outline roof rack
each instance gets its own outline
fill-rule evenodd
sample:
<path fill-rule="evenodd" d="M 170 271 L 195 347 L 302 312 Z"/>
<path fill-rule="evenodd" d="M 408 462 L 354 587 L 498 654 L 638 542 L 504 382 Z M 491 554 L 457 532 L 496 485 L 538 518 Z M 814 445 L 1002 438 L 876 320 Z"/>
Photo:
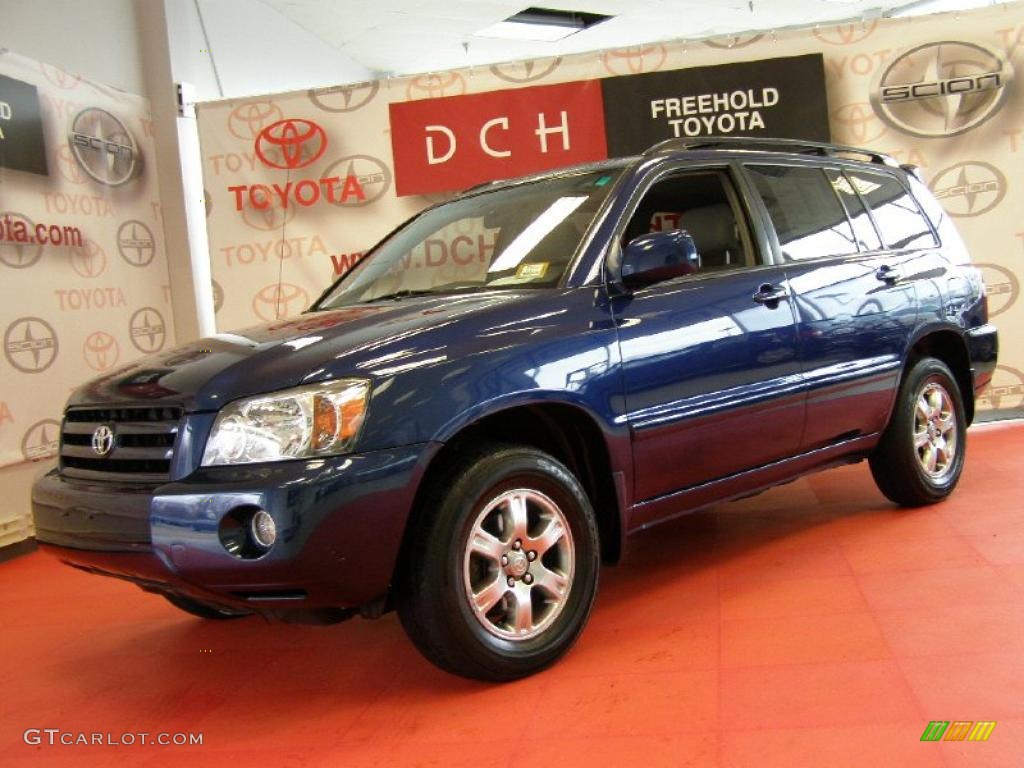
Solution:
<path fill-rule="evenodd" d="M 898 162 L 889 155 L 861 148 L 821 142 L 817 142 L 795 139 L 725 136 L 707 136 L 698 138 L 670 139 L 659 142 L 642 153 L 644 157 L 673 151 L 711 149 L 736 149 L 784 152 L 832 157 L 845 154 L 853 154 L 868 158 L 871 162 L 899 168 Z"/>

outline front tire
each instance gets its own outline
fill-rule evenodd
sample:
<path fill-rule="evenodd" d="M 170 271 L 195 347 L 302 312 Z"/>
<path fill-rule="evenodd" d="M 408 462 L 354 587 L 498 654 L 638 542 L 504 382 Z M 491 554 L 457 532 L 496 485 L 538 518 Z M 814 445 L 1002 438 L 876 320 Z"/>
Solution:
<path fill-rule="evenodd" d="M 593 507 L 573 473 L 551 456 L 533 448 L 489 445 L 458 458 L 447 478 L 440 478 L 427 494 L 398 585 L 397 606 L 402 624 L 419 651 L 435 665 L 460 676 L 493 682 L 514 680 L 538 672 L 563 656 L 577 639 L 590 614 L 597 588 L 601 556 Z"/>
<path fill-rule="evenodd" d="M 924 357 L 911 365 L 902 382 L 890 422 L 870 460 L 872 474 L 878 487 L 887 498 L 903 506 L 919 506 L 942 501 L 954 490 L 962 473 L 966 448 L 966 421 L 961 392 L 948 366 L 936 358 Z"/>

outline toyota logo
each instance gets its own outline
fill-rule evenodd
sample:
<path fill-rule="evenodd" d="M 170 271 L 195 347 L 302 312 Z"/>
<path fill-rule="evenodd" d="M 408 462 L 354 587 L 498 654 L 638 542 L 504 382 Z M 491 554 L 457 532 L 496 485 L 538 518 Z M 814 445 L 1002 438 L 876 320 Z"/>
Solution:
<path fill-rule="evenodd" d="M 113 449 L 115 440 L 114 432 L 110 425 L 103 424 L 97 427 L 94 431 L 91 438 L 91 446 L 94 453 L 101 457 L 105 457 L 110 454 Z"/>
<path fill-rule="evenodd" d="M 56 333 L 49 323 L 39 317 L 24 317 L 11 323 L 6 330 L 4 337 L 4 351 L 7 361 L 16 369 L 24 373 L 40 373 L 52 365 L 58 353 L 58 341 Z"/>
<path fill-rule="evenodd" d="M 153 261 L 155 254 L 155 240 L 152 232 L 146 224 L 138 220 L 128 220 L 120 225 L 117 234 L 117 247 L 122 258 L 129 264 L 136 267 L 145 267 Z"/>
<path fill-rule="evenodd" d="M 143 307 L 135 312 L 131 317 L 129 323 L 129 334 L 132 344 L 141 352 L 148 354 L 156 352 L 162 349 L 166 340 L 166 329 L 163 317 L 158 310 L 152 307 Z"/>
<path fill-rule="evenodd" d="M 526 83 L 538 81 L 546 77 L 556 70 L 562 63 L 562 57 L 544 59 L 530 60 L 522 62 L 497 64 L 490 67 L 490 71 L 498 78 L 511 83 Z"/>
<path fill-rule="evenodd" d="M 705 45 L 718 49 L 728 49 L 743 48 L 751 45 L 759 41 L 765 36 L 763 32 L 758 34 L 733 35 L 708 38 L 703 41 Z"/>
<path fill-rule="evenodd" d="M 465 80 L 461 74 L 454 72 L 439 74 L 434 73 L 419 75 L 410 80 L 406 89 L 407 100 L 415 100 L 465 94 L 467 89 Z"/>
<path fill-rule="evenodd" d="M 868 102 L 856 102 L 841 106 L 832 112 L 831 116 L 834 132 L 841 136 L 843 142 L 858 145 L 869 145 L 879 139 L 887 130 L 887 125 L 876 116 Z"/>
<path fill-rule="evenodd" d="M 309 297 L 306 291 L 299 286 L 288 283 L 274 283 L 266 286 L 257 292 L 252 301 L 252 309 L 259 318 L 269 321 L 297 314 L 303 310 L 309 303 Z"/>
<path fill-rule="evenodd" d="M 282 118 L 283 114 L 280 108 L 271 101 L 254 101 L 239 105 L 228 116 L 227 125 L 229 132 L 237 138 L 246 141 L 253 141 L 265 126 Z"/>
<path fill-rule="evenodd" d="M 945 41 L 920 45 L 902 54 L 881 72 L 871 91 L 871 102 L 877 114 L 890 125 L 908 134 L 926 138 L 954 136 L 970 130 L 990 119 L 1001 107 L 1013 78 L 1013 71 L 1009 62 L 998 53 L 986 47 L 972 43 Z"/>
<path fill-rule="evenodd" d="M 633 75 L 660 70 L 664 65 L 667 59 L 667 50 L 665 45 L 657 45 L 639 46 L 611 51 L 602 54 L 601 58 L 605 68 L 611 76 Z"/>
<path fill-rule="evenodd" d="M 87 108 L 78 113 L 72 122 L 69 141 L 73 155 L 86 174 L 95 181 L 108 186 L 119 186 L 134 178 L 139 168 L 140 155 L 135 140 L 123 122 L 111 113 L 100 108 Z"/>
<path fill-rule="evenodd" d="M 94 278 L 99 276 L 105 271 L 107 264 L 107 258 L 104 250 L 97 243 L 87 239 L 82 245 L 70 249 L 70 261 L 73 268 L 78 275 L 84 278 Z"/>
<path fill-rule="evenodd" d="M 950 215 L 956 217 L 973 217 L 982 215 L 998 206 L 1007 193 L 1007 180 L 1001 171 L 991 164 L 980 161 L 964 161 L 944 169 L 937 174 L 930 185 L 931 190 Z"/>
<path fill-rule="evenodd" d="M 876 19 L 869 22 L 853 22 L 837 25 L 824 29 L 814 28 L 813 33 L 818 39 L 827 44 L 842 46 L 850 45 L 865 40 L 877 29 L 878 20 Z"/>
<path fill-rule="evenodd" d="M 83 357 L 87 365 L 95 371 L 102 372 L 111 368 L 119 361 L 120 349 L 117 340 L 110 334 L 104 331 L 96 331 L 88 335 L 83 345 Z"/>
<path fill-rule="evenodd" d="M 342 113 L 356 111 L 372 101 L 379 91 L 380 81 L 371 82 L 308 90 L 308 95 L 312 103 L 322 110 L 334 113 Z"/>
<path fill-rule="evenodd" d="M 255 143 L 255 151 L 260 160 L 269 167 L 286 170 L 303 168 L 318 160 L 327 149 L 327 138 L 323 128 L 309 120 L 295 118 L 278 121 L 264 128 L 257 137 Z"/>

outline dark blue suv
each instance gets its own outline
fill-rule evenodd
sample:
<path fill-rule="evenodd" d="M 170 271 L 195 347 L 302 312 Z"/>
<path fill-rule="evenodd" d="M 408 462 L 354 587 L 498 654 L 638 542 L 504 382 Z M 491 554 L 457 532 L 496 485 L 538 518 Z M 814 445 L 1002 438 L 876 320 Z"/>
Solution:
<path fill-rule="evenodd" d="M 393 607 L 422 654 L 446 670 L 474 678 L 505 681 L 535 672 L 556 660 L 578 637 L 593 606 L 600 564 L 618 560 L 630 533 L 683 513 L 762 490 L 812 471 L 867 458 L 882 493 L 900 505 L 942 501 L 958 484 L 977 393 L 989 382 L 997 354 L 997 330 L 988 323 L 983 284 L 949 218 L 912 171 L 883 155 L 831 145 L 769 140 L 666 141 L 640 156 L 483 186 L 423 212 L 391 234 L 301 316 L 194 342 L 99 377 L 75 391 L 64 414 L 59 467 L 39 479 L 32 491 L 37 539 L 77 568 L 130 580 L 198 616 L 219 620 L 256 613 L 291 621 L 332 622 L 354 615 L 376 616 Z"/>

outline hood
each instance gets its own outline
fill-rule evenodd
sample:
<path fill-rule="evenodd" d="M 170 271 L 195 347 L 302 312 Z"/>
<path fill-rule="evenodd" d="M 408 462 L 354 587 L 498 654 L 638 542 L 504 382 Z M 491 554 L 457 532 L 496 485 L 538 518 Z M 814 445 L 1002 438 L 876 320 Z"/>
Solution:
<path fill-rule="evenodd" d="M 143 403 L 183 405 L 190 412 L 218 410 L 225 403 L 238 398 L 346 376 L 375 377 L 372 361 L 415 358 L 420 353 L 438 350 L 438 330 L 523 298 L 523 291 L 496 291 L 462 296 L 412 297 L 398 301 L 363 305 L 301 315 L 198 340 L 118 368 L 79 387 L 72 395 L 68 405 Z M 446 342 L 466 335 L 443 333 Z"/>

